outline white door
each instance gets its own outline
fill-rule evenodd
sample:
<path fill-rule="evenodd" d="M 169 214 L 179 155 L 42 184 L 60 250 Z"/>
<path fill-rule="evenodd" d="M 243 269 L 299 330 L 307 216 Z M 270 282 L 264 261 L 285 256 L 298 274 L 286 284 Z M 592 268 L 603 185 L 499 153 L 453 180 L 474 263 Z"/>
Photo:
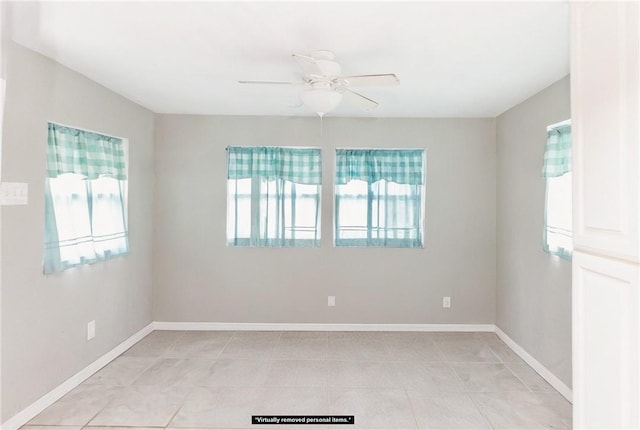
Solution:
<path fill-rule="evenodd" d="M 640 121 L 639 101 L 640 9 L 638 2 L 576 2 L 571 4 L 572 12 L 571 74 L 574 199 L 573 312 L 573 381 L 574 427 L 607 429 L 640 428 L 640 246 L 639 177 L 640 161 L 638 125 Z"/>

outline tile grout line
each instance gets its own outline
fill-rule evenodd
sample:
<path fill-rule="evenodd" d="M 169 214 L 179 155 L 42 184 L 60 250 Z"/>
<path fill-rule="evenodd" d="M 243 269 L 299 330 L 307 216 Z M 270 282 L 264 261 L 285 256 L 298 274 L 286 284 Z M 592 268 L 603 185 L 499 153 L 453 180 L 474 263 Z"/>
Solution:
<path fill-rule="evenodd" d="M 530 393 L 534 393 L 530 386 L 529 385 L 513 371 L 509 365 L 509 362 L 504 360 L 500 357 L 496 353 L 491 346 L 492 345 L 487 345 L 490 349 L 494 355 L 495 355 L 499 358 L 506 369 L 508 369 L 511 374 L 522 383 L 525 388 L 527 388 Z M 510 349 L 511 350 L 506 344 L 504 346 Z"/>
<path fill-rule="evenodd" d="M 186 400 L 191 392 L 192 392 L 198 387 L 192 387 L 190 391 L 187 393 L 182 401 L 182 404 L 178 407 L 174 413 L 169 419 L 164 427 L 165 428 L 170 427 L 170 425 L 173 420 L 183 408 L 185 404 Z"/>
<path fill-rule="evenodd" d="M 408 389 L 404 388 L 404 392 L 407 397 L 411 411 L 413 417 L 416 425 L 416 429 L 420 429 L 420 425 L 418 421 L 416 412 L 415 411 L 415 407 L 411 398 L 409 395 Z"/>
<path fill-rule="evenodd" d="M 235 330 L 232 335 L 227 339 L 225 343 L 220 350 L 217 355 L 214 359 L 216 361 L 221 358 L 223 352 L 227 346 L 235 336 L 237 332 Z"/>
<path fill-rule="evenodd" d="M 477 404 L 472 395 L 474 393 L 469 391 L 468 392 L 469 388 L 465 381 L 462 378 L 453 365 L 455 363 L 448 360 L 446 360 L 448 365 L 454 374 L 462 384 L 465 390 L 462 394 L 470 400 L 475 409 L 485 421 L 491 429 L 496 429 L 492 423 L 485 415 Z M 499 363 L 503 364 L 501 358 L 496 355 L 487 343 L 486 341 L 482 342 L 490 349 L 492 353 L 499 360 Z M 446 359 L 446 356 L 438 344 L 434 340 L 434 343 L 438 349 L 442 352 Z M 478 362 L 481 364 L 496 364 L 494 363 Z M 468 362 L 474 364 L 472 363 L 479 364 L 474 362 Z"/>
<path fill-rule="evenodd" d="M 154 360 L 146 367 L 132 380 L 128 386 L 133 386 L 138 379 L 147 371 L 157 363 L 162 357 L 160 356 L 156 356 Z M 119 356 L 122 357 L 122 356 L 123 355 Z"/>
<path fill-rule="evenodd" d="M 450 361 L 442 349 L 435 340 L 430 341 L 435 345 L 436 349 L 441 353 L 444 359 L 443 361 L 453 373 L 458 380 L 462 385 L 463 388 L 468 389 L 467 385 L 464 380 L 463 380 L 455 369 L 452 362 Z"/>
<path fill-rule="evenodd" d="M 550 384 L 539 374 L 530 366 L 525 362 L 523 363 L 527 368 L 531 370 L 546 384 L 551 388 L 551 391 L 547 390 L 543 390 L 537 391 L 530 387 L 524 380 L 524 379 L 517 375 L 513 369 L 509 364 L 515 364 L 518 362 L 505 362 L 505 366 L 507 366 L 512 373 L 528 388 L 529 388 L 530 392 L 536 395 L 554 393 L 556 393 L 561 396 L 563 395 L 554 387 Z"/>
<path fill-rule="evenodd" d="M 490 427 L 491 429 L 495 429 L 495 427 L 491 421 L 485 414 L 482 409 L 477 403 L 477 402 L 474 398 L 470 393 L 466 393 L 467 397 L 468 397 L 472 404 L 485 421 Z"/>
<path fill-rule="evenodd" d="M 482 412 L 473 399 L 469 391 L 469 387 L 456 370 L 454 366 L 453 367 L 453 362 L 449 361 L 444 352 L 437 343 L 438 342 L 432 341 L 435 345 L 442 353 L 446 360 L 447 364 L 457 379 L 461 382 L 462 386 L 465 390 L 462 394 L 468 398 L 472 403 L 475 409 L 490 427 L 491 429 L 495 429 L 493 425 Z"/>
<path fill-rule="evenodd" d="M 527 388 L 530 393 L 534 393 L 534 392 L 525 381 L 514 372 L 508 364 L 508 363 L 505 362 L 504 364 L 505 366 L 513 376 L 514 376 Z"/>
<path fill-rule="evenodd" d="M 84 427 L 89 426 L 90 423 L 101 413 L 113 402 L 115 401 L 115 397 L 105 404 L 103 408 L 102 408 L 91 417 L 83 426 Z"/>

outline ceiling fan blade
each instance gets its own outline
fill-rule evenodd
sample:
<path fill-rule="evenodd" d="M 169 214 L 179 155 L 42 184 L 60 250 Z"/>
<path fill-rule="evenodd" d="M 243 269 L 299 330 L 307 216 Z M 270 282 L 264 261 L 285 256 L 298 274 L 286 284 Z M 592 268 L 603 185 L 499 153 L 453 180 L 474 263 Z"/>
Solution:
<path fill-rule="evenodd" d="M 364 110 L 370 110 L 376 108 L 378 105 L 378 103 L 360 94 L 350 90 L 347 88 L 341 88 L 340 92 L 343 94 L 343 98 L 349 103 Z"/>
<path fill-rule="evenodd" d="M 307 56 L 293 53 L 292 56 L 297 63 L 298 63 L 302 70 L 304 76 L 313 75 L 317 75 L 321 76 L 323 75 L 322 71 L 314 58 Z"/>
<path fill-rule="evenodd" d="M 237 83 L 244 84 L 267 84 L 288 85 L 294 85 L 303 84 L 306 82 L 300 81 L 257 81 L 241 80 Z"/>
<path fill-rule="evenodd" d="M 394 86 L 399 84 L 399 78 L 394 74 L 374 74 L 370 75 L 344 76 L 339 78 L 341 82 L 345 85 L 350 86 Z"/>

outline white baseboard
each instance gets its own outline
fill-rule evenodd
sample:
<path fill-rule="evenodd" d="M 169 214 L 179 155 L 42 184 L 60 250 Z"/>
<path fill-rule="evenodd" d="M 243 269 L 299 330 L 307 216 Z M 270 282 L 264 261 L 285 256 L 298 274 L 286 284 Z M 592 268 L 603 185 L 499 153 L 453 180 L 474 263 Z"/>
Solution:
<path fill-rule="evenodd" d="M 2 430 L 15 430 L 27 423 L 41 412 L 72 390 L 100 369 L 105 366 L 147 335 L 153 331 L 153 323 L 150 323 L 139 331 L 80 371 L 26 408 L 8 420 L 0 426 Z"/>
<path fill-rule="evenodd" d="M 572 389 L 565 384 L 549 370 L 532 356 L 523 348 L 514 341 L 498 327 L 496 327 L 495 331 L 502 341 L 508 346 L 554 388 L 571 403 L 572 401 Z"/>
<path fill-rule="evenodd" d="M 495 324 L 365 324 L 333 323 L 243 323 L 221 322 L 166 322 L 156 321 L 154 325 L 154 330 L 215 331 L 220 330 L 249 331 L 415 331 L 448 332 L 495 332 Z"/>

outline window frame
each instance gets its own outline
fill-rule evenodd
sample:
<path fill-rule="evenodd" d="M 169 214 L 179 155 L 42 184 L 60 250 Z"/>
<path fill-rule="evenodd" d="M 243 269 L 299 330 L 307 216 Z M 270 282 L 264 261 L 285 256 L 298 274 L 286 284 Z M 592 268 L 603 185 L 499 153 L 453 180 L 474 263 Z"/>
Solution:
<path fill-rule="evenodd" d="M 427 148 L 422 147 L 389 148 L 351 147 L 334 148 L 333 155 L 333 202 L 334 206 L 333 215 L 333 247 L 338 248 L 392 248 L 425 249 L 426 211 L 426 182 L 427 160 Z M 338 172 L 338 150 L 361 150 L 365 151 L 372 150 L 396 151 L 409 150 L 421 151 L 422 185 L 397 184 L 399 185 L 416 186 L 420 187 L 420 201 L 417 208 L 419 211 L 419 237 L 415 239 L 390 239 L 372 238 L 373 222 L 373 215 L 372 211 L 374 194 L 373 187 L 374 183 L 366 182 L 367 188 L 367 217 L 366 224 L 367 238 L 340 238 L 338 231 L 338 223 L 340 206 L 339 201 L 338 187 L 345 184 L 336 184 L 336 176 Z M 384 181 L 387 184 L 391 181 Z"/>
<path fill-rule="evenodd" d="M 121 179 L 117 180 L 119 189 L 122 196 L 122 208 L 124 236 L 126 243 L 126 250 L 118 252 L 114 252 L 107 250 L 104 255 L 96 258 L 84 258 L 87 256 L 80 256 L 80 261 L 76 263 L 70 263 L 66 260 L 60 258 L 59 265 L 52 269 L 47 270 L 47 264 L 44 264 L 46 257 L 43 260 L 43 271 L 45 275 L 50 275 L 68 270 L 76 267 L 103 262 L 130 254 L 131 250 L 129 238 L 129 182 L 130 164 L 129 139 L 109 134 L 80 127 L 68 125 L 55 121 L 47 121 L 47 127 L 51 124 L 58 126 L 76 130 L 83 132 L 96 134 L 111 138 L 119 139 L 122 144 L 122 148 L 124 159 L 124 168 L 126 179 Z M 54 198 L 49 183 L 50 179 L 54 179 L 45 174 L 45 206 L 49 206 L 47 210 L 53 210 L 55 218 L 55 206 L 53 202 Z M 86 204 L 87 210 L 92 206 L 93 192 L 91 184 L 87 182 L 83 185 L 87 199 Z M 48 226 L 45 214 L 45 233 Z M 82 178 L 78 178 L 78 180 L 91 181 L 90 179 Z M 47 244 L 47 236 L 45 235 L 45 249 Z M 58 245 L 58 254 L 60 254 L 60 248 Z M 89 218 L 90 224 L 92 219 Z M 57 230 L 57 222 L 55 227 Z M 90 225 L 92 233 L 93 229 Z"/>
<path fill-rule="evenodd" d="M 226 203 L 226 215 L 225 236 L 226 246 L 245 248 L 249 247 L 264 248 L 303 248 L 320 247 L 321 243 L 322 185 L 322 148 L 316 147 L 290 146 L 279 145 L 281 146 L 267 146 L 267 148 L 298 149 L 302 150 L 307 149 L 317 150 L 319 154 L 320 184 L 303 184 L 281 178 L 277 178 L 272 181 L 266 181 L 263 177 L 255 176 L 246 179 L 250 179 L 250 189 L 249 200 L 252 204 L 255 200 L 261 203 L 257 205 L 251 204 L 250 208 L 250 228 L 249 237 L 229 237 L 231 206 L 233 196 L 230 192 L 230 181 L 236 181 L 241 180 L 229 178 L 229 166 L 227 160 L 227 168 L 226 186 L 227 190 Z M 276 182 L 280 180 L 285 188 L 289 182 L 294 195 L 294 202 L 297 194 L 295 190 L 296 186 L 304 185 L 317 187 L 316 200 L 316 223 L 314 232 L 314 238 L 308 239 L 291 237 L 293 238 L 260 238 L 262 200 L 261 199 L 264 182 Z M 295 221 L 295 206 L 284 201 L 282 205 L 291 206 L 290 212 Z M 262 148 L 262 146 L 240 146 L 244 148 Z M 290 229 L 294 231 L 299 230 L 293 225 Z M 237 210 L 237 206 L 232 210 Z"/>
<path fill-rule="evenodd" d="M 556 256 L 567 261 L 571 261 L 573 252 L 573 203 L 573 168 L 572 170 L 556 177 L 544 177 L 545 183 L 544 211 L 543 216 L 543 227 L 542 248 L 544 252 L 552 256 Z M 550 246 L 548 234 L 549 230 L 548 220 L 549 216 L 549 202 L 550 186 L 554 186 L 554 180 L 565 177 L 567 175 L 572 175 L 569 179 L 571 182 L 571 195 L 569 201 L 570 212 L 568 215 L 571 220 L 571 248 L 555 247 Z M 547 133 L 555 129 L 569 125 L 570 127 L 572 124 L 571 118 L 563 121 L 549 125 L 546 129 Z M 571 133 L 571 143 L 573 143 L 573 136 Z"/>

